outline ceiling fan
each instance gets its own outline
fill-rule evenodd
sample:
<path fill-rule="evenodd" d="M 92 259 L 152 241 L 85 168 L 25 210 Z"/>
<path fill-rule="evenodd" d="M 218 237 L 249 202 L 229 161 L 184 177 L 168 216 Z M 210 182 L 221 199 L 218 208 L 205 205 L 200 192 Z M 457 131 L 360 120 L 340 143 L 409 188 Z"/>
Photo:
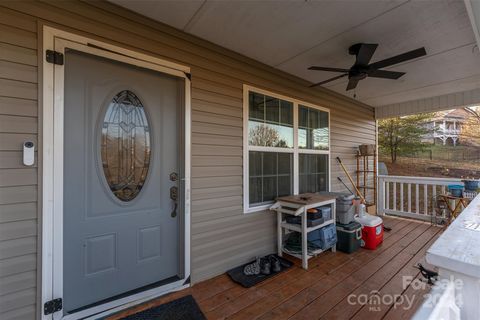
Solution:
<path fill-rule="evenodd" d="M 369 77 L 389 79 L 395 80 L 406 74 L 403 72 L 399 72 L 384 70 L 380 70 L 380 69 L 413 59 L 426 55 L 426 49 L 423 47 L 389 58 L 369 64 L 370 60 L 379 44 L 373 44 L 359 43 L 352 45 L 349 49 L 349 54 L 356 56 L 355 64 L 349 69 L 313 66 L 307 68 L 310 70 L 314 70 L 335 72 L 339 72 L 343 74 L 327 80 L 316 83 L 309 87 L 314 87 L 320 85 L 348 76 L 349 81 L 346 90 L 351 90 L 357 87 L 359 81 Z"/>

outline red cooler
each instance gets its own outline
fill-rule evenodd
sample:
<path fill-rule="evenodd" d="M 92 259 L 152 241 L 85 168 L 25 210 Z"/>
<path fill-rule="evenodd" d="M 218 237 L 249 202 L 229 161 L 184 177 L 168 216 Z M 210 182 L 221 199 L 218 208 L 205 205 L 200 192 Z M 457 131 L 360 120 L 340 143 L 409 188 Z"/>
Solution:
<path fill-rule="evenodd" d="M 383 221 L 380 217 L 367 214 L 360 217 L 355 217 L 355 220 L 362 225 L 362 236 L 361 247 L 372 250 L 376 249 L 377 246 L 382 243 L 384 231 L 383 226 Z"/>

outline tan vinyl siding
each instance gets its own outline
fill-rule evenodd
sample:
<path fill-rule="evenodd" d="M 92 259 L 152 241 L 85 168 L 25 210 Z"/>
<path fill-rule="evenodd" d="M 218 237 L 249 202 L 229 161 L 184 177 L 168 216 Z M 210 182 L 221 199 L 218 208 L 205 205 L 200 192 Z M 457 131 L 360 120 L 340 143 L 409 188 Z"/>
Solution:
<path fill-rule="evenodd" d="M 37 100 L 41 87 L 38 74 L 37 41 L 42 36 L 37 34 L 38 26 L 43 23 L 136 50 L 189 66 L 192 74 L 192 246 L 192 279 L 194 283 L 221 273 L 258 255 L 272 252 L 275 248 L 275 223 L 273 215 L 267 212 L 244 215 L 242 205 L 243 184 L 242 151 L 243 127 L 242 115 L 243 84 L 247 84 L 322 106 L 331 109 L 331 170 L 333 190 L 341 190 L 336 177 L 342 174 L 334 158 L 339 155 L 352 173 L 355 167 L 354 151 L 359 143 L 375 143 L 375 122 L 372 108 L 323 89 L 313 90 L 303 81 L 237 54 L 105 2 L 0 2 L 0 289 L 0 319 L 32 319 L 40 313 L 35 292 L 38 292 L 37 244 L 41 243 L 38 237 L 37 194 L 40 195 L 37 167 L 25 168 L 21 163 L 22 142 L 28 139 L 38 142 L 38 116 L 42 113 Z"/>
<path fill-rule="evenodd" d="M 37 55 L 37 22 L 29 17 L 5 11 L 0 8 L 0 145 L 0 318 L 5 320 L 16 319 L 34 319 L 36 310 L 37 286 L 37 232 L 38 228 L 37 217 L 37 166 L 25 168 L 22 163 L 22 145 L 25 140 L 31 140 L 36 142 L 38 130 L 38 111 L 37 94 L 38 90 Z"/>

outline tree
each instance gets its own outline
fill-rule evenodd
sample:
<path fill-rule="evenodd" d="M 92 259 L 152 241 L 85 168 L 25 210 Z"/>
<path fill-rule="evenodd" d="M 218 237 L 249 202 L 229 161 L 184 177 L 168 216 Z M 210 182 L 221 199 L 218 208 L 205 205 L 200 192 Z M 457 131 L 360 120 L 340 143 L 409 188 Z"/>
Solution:
<path fill-rule="evenodd" d="M 280 139 L 279 132 L 275 129 L 267 125 L 260 124 L 250 129 L 249 134 L 249 144 L 255 146 L 283 147 L 286 147 L 287 145 L 286 141 Z"/>
<path fill-rule="evenodd" d="M 380 150 L 390 155 L 392 163 L 395 163 L 398 155 L 404 155 L 423 150 L 428 145 L 421 140 L 426 134 L 431 133 L 434 129 L 427 126 L 434 114 L 430 113 L 423 113 L 423 114 L 385 119 L 379 121 L 378 130 L 379 128 L 378 138 Z"/>
<path fill-rule="evenodd" d="M 468 143 L 473 145 L 480 146 L 480 107 L 467 107 L 463 109 L 471 116 L 462 124 L 460 136 L 462 140 Z"/>

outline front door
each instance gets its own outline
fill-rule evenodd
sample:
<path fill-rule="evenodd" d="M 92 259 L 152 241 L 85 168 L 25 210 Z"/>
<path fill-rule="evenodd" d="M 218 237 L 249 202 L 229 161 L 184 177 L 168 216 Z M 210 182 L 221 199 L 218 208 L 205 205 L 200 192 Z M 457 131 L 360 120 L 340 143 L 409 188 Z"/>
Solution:
<path fill-rule="evenodd" d="M 183 166 L 181 151 L 181 123 L 184 80 L 172 76 L 68 49 L 65 53 L 64 98 L 64 149 L 63 296 L 64 312 L 69 313 L 165 283 L 176 280 L 181 276 L 180 207 L 179 177 Z"/>

